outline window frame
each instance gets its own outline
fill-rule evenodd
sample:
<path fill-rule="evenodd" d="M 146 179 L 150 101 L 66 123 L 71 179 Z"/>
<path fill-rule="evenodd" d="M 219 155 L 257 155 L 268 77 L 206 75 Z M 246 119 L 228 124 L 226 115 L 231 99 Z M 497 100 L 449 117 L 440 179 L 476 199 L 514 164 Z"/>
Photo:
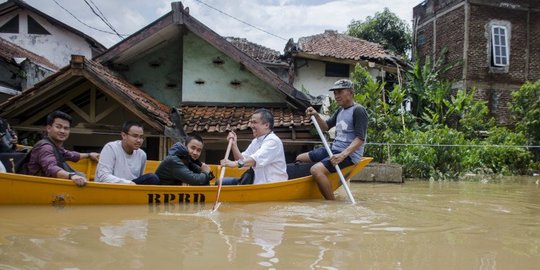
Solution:
<path fill-rule="evenodd" d="M 491 62 L 492 66 L 497 67 L 505 67 L 509 66 L 510 61 L 509 48 L 509 34 L 507 26 L 494 24 L 495 25 L 491 25 Z M 501 30 L 504 31 L 504 34 L 501 34 Z M 496 33 L 496 30 L 499 30 L 498 33 Z"/>
<path fill-rule="evenodd" d="M 338 63 L 330 62 L 325 62 L 325 76 L 328 77 L 343 77 L 347 78 L 350 76 L 351 68 L 349 64 Z"/>

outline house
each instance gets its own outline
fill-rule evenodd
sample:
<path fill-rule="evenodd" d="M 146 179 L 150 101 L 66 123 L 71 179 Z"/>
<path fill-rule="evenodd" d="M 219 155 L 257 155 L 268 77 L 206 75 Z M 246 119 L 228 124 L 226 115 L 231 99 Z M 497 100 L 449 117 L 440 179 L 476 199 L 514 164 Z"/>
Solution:
<path fill-rule="evenodd" d="M 118 138 L 121 125 L 127 119 L 136 119 L 142 122 L 146 128 L 145 132 L 149 138 L 146 144 L 159 145 L 160 135 L 164 133 L 166 127 L 173 126 L 168 114 L 170 108 L 149 96 L 97 62 L 87 59 L 83 56 L 74 55 L 70 64 L 18 95 L 1 104 L 2 117 L 10 120 L 11 126 L 19 132 L 20 137 L 24 137 L 25 133 L 42 131 L 46 123 L 46 115 L 55 110 L 59 110 L 69 113 L 74 119 L 70 137 L 66 147 L 81 151 L 99 151 L 105 143 Z M 160 153 L 150 152 L 149 156 L 157 157 Z M 158 147 L 149 147 L 155 151 L 159 151 Z"/>
<path fill-rule="evenodd" d="M 83 56 L 73 56 L 69 65 L 17 96 L 0 105 L 1 116 L 10 120 L 15 129 L 29 132 L 42 130 L 46 114 L 51 111 L 59 109 L 74 115 L 74 126 L 68 147 L 80 150 L 98 150 L 108 141 L 118 138 L 121 123 L 126 120 L 139 120 L 144 123 L 147 139 L 144 146 L 150 159 L 162 159 L 174 140 L 166 136 L 168 130 L 181 127 L 188 133 L 196 132 L 205 139 L 206 162 L 218 162 L 223 156 L 226 146 L 226 131 L 235 130 L 238 135 L 240 148 L 246 147 L 252 138 L 248 125 L 250 115 L 258 108 L 269 108 L 275 115 L 275 132 L 283 139 L 290 162 L 299 151 L 305 151 L 306 142 L 314 141 L 309 118 L 304 116 L 304 111 L 310 104 L 310 98 L 282 80 L 275 74 L 190 15 L 180 2 L 173 2 L 171 11 L 91 60 Z M 171 108 L 177 108 L 182 116 L 181 126 L 176 126 L 169 116 Z"/>
<path fill-rule="evenodd" d="M 402 68 L 403 64 L 399 57 L 395 56 L 383 48 L 382 45 L 346 35 L 332 30 L 327 30 L 323 33 L 299 38 L 297 43 L 291 38 L 286 45 L 284 57 L 288 60 L 289 66 L 289 83 L 292 83 L 295 88 L 305 91 L 314 96 L 329 96 L 328 90 L 337 79 L 349 78 L 356 64 L 364 66 L 374 78 L 391 83 L 397 82 L 396 74 Z"/>
<path fill-rule="evenodd" d="M 28 88 L 40 81 L 45 77 L 60 69 L 43 57 L 35 54 L 16 45 L 0 37 L 0 102 L 7 100 L 11 96 L 18 94 L 24 89 Z"/>
<path fill-rule="evenodd" d="M 43 57 L 56 66 L 61 67 L 68 65 L 71 59 L 71 55 L 82 55 L 90 59 L 107 49 L 104 46 L 91 37 L 74 28 L 67 25 L 33 7 L 21 0 L 9 0 L 0 5 L 0 37 L 16 45 Z"/>
<path fill-rule="evenodd" d="M 244 38 L 230 37 L 226 37 L 226 40 L 243 52 L 261 64 L 265 67 L 278 75 L 283 81 L 288 81 L 288 76 L 289 64 L 285 60 L 283 56 L 280 52 L 255 43 L 251 42 Z"/>
<path fill-rule="evenodd" d="M 427 0 L 413 8 L 413 19 L 414 48 L 421 60 L 428 56 L 434 59 L 444 47 L 448 49 L 447 59 L 450 63 L 457 62 L 462 63 L 445 74 L 446 78 L 455 81 L 454 88 L 476 88 L 476 97 L 487 101 L 492 115 L 496 117 L 498 123 L 504 125 L 512 124 L 508 108 L 508 104 L 511 98 L 511 93 L 527 81 L 535 81 L 540 79 L 540 1 L 518 0 Z"/>

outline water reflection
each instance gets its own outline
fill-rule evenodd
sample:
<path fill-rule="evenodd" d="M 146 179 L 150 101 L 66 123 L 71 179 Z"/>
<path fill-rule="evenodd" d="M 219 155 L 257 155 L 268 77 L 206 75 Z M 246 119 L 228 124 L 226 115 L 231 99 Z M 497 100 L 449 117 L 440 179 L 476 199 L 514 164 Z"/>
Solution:
<path fill-rule="evenodd" d="M 217 212 L 210 212 L 212 205 L 108 206 L 49 207 L 0 207 L 0 269 L 277 269 L 535 269 L 540 263 L 540 189 L 534 179 L 517 181 L 499 180 L 494 183 L 470 182 L 411 182 L 401 185 L 373 184 L 352 185 L 352 191 L 359 204 L 351 206 L 343 193 L 340 201 L 275 202 L 244 204 L 224 203 Z"/>

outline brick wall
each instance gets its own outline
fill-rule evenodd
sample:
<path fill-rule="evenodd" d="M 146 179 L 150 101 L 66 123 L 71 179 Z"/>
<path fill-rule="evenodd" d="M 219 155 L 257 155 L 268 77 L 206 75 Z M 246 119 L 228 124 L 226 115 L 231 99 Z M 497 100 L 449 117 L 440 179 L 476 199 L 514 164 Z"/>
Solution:
<path fill-rule="evenodd" d="M 535 12 L 531 12 L 530 17 L 530 32 L 531 34 L 530 47 L 529 74 L 528 79 L 532 81 L 540 80 L 540 10 Z"/>
<path fill-rule="evenodd" d="M 494 83 L 521 83 L 525 81 L 526 67 L 526 46 L 523 45 L 527 43 L 526 28 L 526 12 L 492 7 L 471 5 L 470 12 L 469 43 L 469 52 L 468 71 L 467 78 L 471 80 L 486 81 Z M 509 66 L 507 71 L 501 70 L 491 67 L 490 58 L 491 31 L 490 22 L 505 23 L 509 23 L 509 28 L 510 40 L 509 45 L 510 51 Z"/>
<path fill-rule="evenodd" d="M 448 63 L 455 63 L 459 62 L 463 63 L 464 22 L 463 20 L 465 13 L 464 8 L 459 8 L 449 12 L 445 15 L 437 19 L 436 28 L 437 37 L 436 38 L 436 51 L 438 56 L 442 49 L 446 47 L 448 50 L 447 59 Z M 459 64 L 445 74 L 445 77 L 454 81 L 462 80 L 463 64 Z"/>
<path fill-rule="evenodd" d="M 530 81 L 540 80 L 540 1 L 518 0 L 469 0 L 470 11 L 469 24 L 469 38 L 466 82 L 468 87 L 477 87 L 476 97 L 488 101 L 490 111 L 496 118 L 499 124 L 512 125 L 512 120 L 508 108 L 508 103 L 511 98 L 511 93 L 520 87 L 525 81 L 527 76 Z M 423 60 L 426 55 L 433 56 L 433 21 L 436 21 L 436 55 L 444 46 L 449 49 L 448 60 L 451 62 L 463 59 L 463 54 L 465 6 L 461 5 L 465 0 L 429 0 L 413 8 L 413 15 L 417 24 L 417 38 L 422 37 L 425 42 L 421 44 L 415 43 L 419 58 Z M 510 32 L 510 51 L 509 66 L 504 68 L 491 67 L 491 27 L 493 23 L 507 25 Z M 462 65 L 449 71 L 445 76 L 459 83 L 462 78 Z M 530 51 L 527 55 L 527 27 L 529 27 Z M 531 7 L 530 21 L 527 26 L 527 13 L 525 9 Z M 434 18 L 437 13 L 438 17 Z"/>

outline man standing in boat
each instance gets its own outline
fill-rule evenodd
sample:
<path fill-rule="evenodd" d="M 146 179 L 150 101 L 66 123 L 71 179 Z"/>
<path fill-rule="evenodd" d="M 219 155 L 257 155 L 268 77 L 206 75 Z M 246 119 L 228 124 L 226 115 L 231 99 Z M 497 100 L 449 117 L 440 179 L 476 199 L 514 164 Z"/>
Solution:
<path fill-rule="evenodd" d="M 95 179 L 96 182 L 103 182 L 129 184 L 155 185 L 159 184 L 159 178 L 155 173 L 143 174 L 145 169 L 147 158 L 146 154 L 141 148 L 144 138 L 144 132 L 141 124 L 133 121 L 127 121 L 122 126 L 121 139 L 107 143 L 103 148 L 100 154 L 100 159 L 96 168 Z"/>
<path fill-rule="evenodd" d="M 306 115 L 310 117 L 314 116 L 322 130 L 325 131 L 335 126 L 336 128 L 336 135 L 331 148 L 333 155 L 330 159 L 324 147 L 318 148 L 306 153 L 303 153 L 297 156 L 297 160 L 303 162 L 318 162 L 311 167 L 310 171 L 317 183 L 319 190 L 326 200 L 334 200 L 335 198 L 327 174 L 336 172 L 335 167 L 336 163 L 342 168 L 358 163 L 362 157 L 367 134 L 368 116 L 364 107 L 355 103 L 353 98 L 354 94 L 353 84 L 350 80 L 342 79 L 335 82 L 334 86 L 328 90 L 334 92 L 335 99 L 340 108 L 326 121 L 311 107 L 307 108 Z"/>
<path fill-rule="evenodd" d="M 88 158 L 97 162 L 100 154 L 94 152 L 90 153 L 80 153 L 73 151 L 69 151 L 63 148 L 63 143 L 68 139 L 70 132 L 70 127 L 72 123 L 72 116 L 60 111 L 51 112 L 47 117 L 47 137 L 37 142 L 32 149 L 27 167 L 29 175 L 40 175 L 50 177 L 69 179 L 73 181 L 78 186 L 84 186 L 87 182 L 86 177 L 81 173 L 76 171 L 67 164 L 66 160 L 76 162 L 81 159 Z"/>
<path fill-rule="evenodd" d="M 286 164 L 283 145 L 279 137 L 273 133 L 274 121 L 272 113 L 266 109 L 258 109 L 251 117 L 249 123 L 254 138 L 248 147 L 244 152 L 240 152 L 237 143 L 237 136 L 235 132 L 231 131 L 226 138 L 228 142 L 232 139 L 232 144 L 231 148 L 235 161 L 225 159 L 221 160 L 221 165 L 227 167 L 236 167 L 240 168 L 247 167 L 252 168 L 254 172 L 254 177 L 253 184 L 267 183 L 287 180 L 288 176 L 286 170 Z M 239 179 L 233 178 L 224 178 L 222 185 L 232 185 L 239 184 Z"/>

